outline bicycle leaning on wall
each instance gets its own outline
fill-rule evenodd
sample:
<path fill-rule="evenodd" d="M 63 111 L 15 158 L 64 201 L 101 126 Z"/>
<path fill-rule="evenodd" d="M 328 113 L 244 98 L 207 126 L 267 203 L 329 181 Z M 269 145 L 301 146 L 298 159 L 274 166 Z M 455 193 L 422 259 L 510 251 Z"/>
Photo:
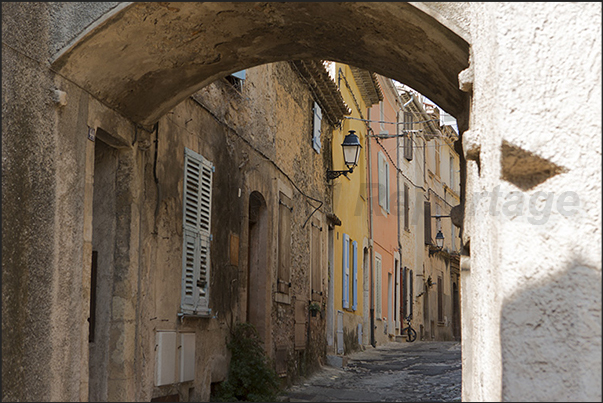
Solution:
<path fill-rule="evenodd" d="M 407 327 L 402 328 L 402 332 L 403 336 L 405 334 L 407 338 L 407 342 L 413 342 L 415 341 L 417 337 L 417 333 L 411 326 L 412 315 L 408 315 L 405 319 L 407 323 Z"/>

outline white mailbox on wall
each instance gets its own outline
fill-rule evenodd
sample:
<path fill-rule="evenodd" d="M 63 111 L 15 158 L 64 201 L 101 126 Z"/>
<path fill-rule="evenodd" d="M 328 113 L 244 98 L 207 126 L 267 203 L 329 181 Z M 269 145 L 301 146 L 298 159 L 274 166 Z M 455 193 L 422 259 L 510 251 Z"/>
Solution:
<path fill-rule="evenodd" d="M 180 349 L 179 382 L 193 381 L 195 377 L 195 333 L 180 333 Z"/>
<path fill-rule="evenodd" d="M 172 384 L 176 382 L 176 349 L 177 333 L 173 331 L 156 331 L 155 372 L 155 385 L 158 386 Z"/>

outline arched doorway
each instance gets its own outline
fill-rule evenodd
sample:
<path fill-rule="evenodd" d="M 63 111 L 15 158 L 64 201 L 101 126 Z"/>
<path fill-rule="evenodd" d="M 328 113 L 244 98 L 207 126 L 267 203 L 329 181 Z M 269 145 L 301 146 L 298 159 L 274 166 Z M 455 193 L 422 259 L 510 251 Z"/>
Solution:
<path fill-rule="evenodd" d="M 265 200 L 261 193 L 255 191 L 250 194 L 249 201 L 249 217 L 248 221 L 249 229 L 247 287 L 247 306 L 246 321 L 254 325 L 257 329 L 261 340 L 266 344 L 267 338 L 269 309 L 268 308 L 268 294 L 270 282 L 267 261 L 268 239 L 268 214 Z"/>

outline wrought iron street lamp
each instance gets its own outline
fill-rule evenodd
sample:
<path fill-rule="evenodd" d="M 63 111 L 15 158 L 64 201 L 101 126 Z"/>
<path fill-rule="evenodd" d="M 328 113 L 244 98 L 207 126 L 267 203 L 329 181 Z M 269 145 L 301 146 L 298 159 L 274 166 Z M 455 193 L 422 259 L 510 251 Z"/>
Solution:
<path fill-rule="evenodd" d="M 444 248 L 443 247 L 444 240 L 444 236 L 440 229 L 436 235 L 436 246 L 440 249 Z"/>
<path fill-rule="evenodd" d="M 327 179 L 330 180 L 335 179 L 341 175 L 347 175 L 347 173 L 352 173 L 355 166 L 357 166 L 360 150 L 362 147 L 360 143 L 359 139 L 354 130 L 350 130 L 344 139 L 343 143 L 341 144 L 343 151 L 344 161 L 349 170 L 341 170 L 337 171 L 327 170 Z"/>

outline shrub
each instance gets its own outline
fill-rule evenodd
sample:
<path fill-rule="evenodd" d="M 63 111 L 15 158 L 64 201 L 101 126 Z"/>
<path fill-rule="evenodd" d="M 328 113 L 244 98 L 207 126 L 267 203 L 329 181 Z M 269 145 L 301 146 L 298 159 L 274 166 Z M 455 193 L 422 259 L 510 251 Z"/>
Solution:
<path fill-rule="evenodd" d="M 266 356 L 256 328 L 251 323 L 238 323 L 233 330 L 231 340 L 228 344 L 231 355 L 228 378 L 221 384 L 217 394 L 212 401 L 276 401 L 280 383 L 277 375 L 270 362 Z"/>

